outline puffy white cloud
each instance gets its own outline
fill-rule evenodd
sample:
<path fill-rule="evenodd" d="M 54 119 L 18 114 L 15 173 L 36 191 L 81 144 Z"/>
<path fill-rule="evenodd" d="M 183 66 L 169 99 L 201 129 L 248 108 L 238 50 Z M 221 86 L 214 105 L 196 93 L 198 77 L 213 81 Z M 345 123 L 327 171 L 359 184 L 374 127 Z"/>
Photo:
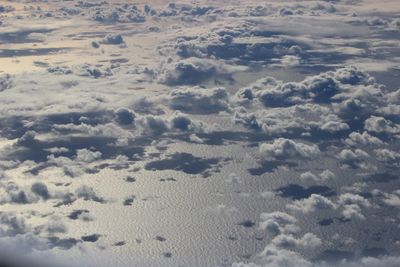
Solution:
<path fill-rule="evenodd" d="M 369 201 L 365 198 L 359 195 L 354 194 L 350 193 L 346 193 L 339 196 L 338 202 L 343 208 L 342 212 L 343 216 L 347 219 L 356 218 L 365 219 L 365 217 L 362 213 L 362 208 L 367 208 L 371 207 L 371 205 Z"/>
<path fill-rule="evenodd" d="M 343 93 L 347 93 L 349 85 L 369 85 L 375 81 L 367 74 L 353 67 L 347 67 L 336 70 L 309 77 L 300 82 L 279 83 L 276 87 L 262 90 L 259 94 L 261 100 L 266 107 L 289 106 L 305 102 L 330 103 L 334 97 L 344 96 Z"/>
<path fill-rule="evenodd" d="M 298 248 L 313 249 L 320 246 L 322 242 L 317 236 L 311 233 L 306 233 L 304 236 L 298 239 L 296 238 L 292 235 L 279 235 L 274 238 L 271 242 L 275 246 L 283 248 L 288 249 Z"/>
<path fill-rule="evenodd" d="M 394 166 L 399 166 L 400 164 L 400 153 L 397 152 L 389 149 L 376 149 L 374 151 L 378 160 L 379 161 L 383 162 L 386 164 Z"/>
<path fill-rule="evenodd" d="M 320 153 L 318 146 L 314 144 L 310 145 L 304 143 L 296 142 L 292 140 L 283 138 L 278 138 L 273 141 L 273 143 L 264 143 L 260 145 L 259 149 L 262 156 L 266 158 L 283 160 L 281 159 L 295 159 L 310 158 L 315 156 Z"/>
<path fill-rule="evenodd" d="M 261 221 L 260 224 L 260 228 L 267 231 L 271 234 L 274 235 L 278 235 L 282 233 L 294 233 L 298 231 L 299 229 L 297 225 L 296 226 L 297 220 L 295 217 L 283 212 L 275 211 L 276 212 L 268 213 L 261 213 L 260 217 Z"/>
<path fill-rule="evenodd" d="M 225 79 L 223 78 L 229 79 L 231 74 L 237 71 L 241 71 L 246 69 L 244 67 L 236 66 L 232 66 L 219 61 L 209 59 L 205 59 L 190 57 L 192 58 L 183 59 L 176 62 L 172 62 L 167 64 L 162 67 L 160 78 L 160 82 L 164 83 L 168 85 L 194 85 L 199 84 L 210 79 L 214 78 Z"/>
<path fill-rule="evenodd" d="M 333 172 L 327 169 L 323 171 L 319 174 L 319 177 L 323 180 L 330 180 L 335 178 L 336 176 Z"/>
<path fill-rule="evenodd" d="M 309 198 L 298 200 L 293 201 L 293 203 L 287 204 L 286 207 L 292 210 L 299 211 L 303 213 L 309 213 L 314 212 L 320 210 L 332 210 L 336 209 L 336 206 L 332 201 L 325 197 L 317 194 L 312 194 Z"/>
<path fill-rule="evenodd" d="M 103 5 L 100 5 L 100 8 L 96 8 L 94 13 L 92 16 L 94 20 L 99 22 L 106 23 L 129 22 L 138 23 L 142 23 L 146 21 L 146 17 L 142 10 L 140 10 L 136 5 L 130 4 L 126 4 L 121 8 L 111 6 L 111 7 L 107 4 Z"/>
<path fill-rule="evenodd" d="M 166 120 L 160 117 L 156 116 L 145 116 L 137 119 L 137 123 L 143 130 L 146 133 L 157 135 L 163 134 L 163 133 L 168 131 L 168 124 Z"/>
<path fill-rule="evenodd" d="M 386 119 L 382 117 L 374 116 L 370 116 L 364 123 L 364 127 L 367 131 L 379 133 L 385 133 L 389 134 L 398 133 L 400 132 L 400 127 L 396 124 L 391 121 Z"/>
<path fill-rule="evenodd" d="M 102 154 L 100 151 L 91 151 L 87 149 L 80 149 L 76 151 L 76 158 L 78 161 L 82 161 L 88 163 L 90 163 L 97 160 L 101 158 Z"/>
<path fill-rule="evenodd" d="M 346 123 L 335 121 L 329 121 L 327 122 L 321 126 L 321 129 L 330 132 L 335 132 L 343 130 L 346 130 L 350 128 Z"/>
<path fill-rule="evenodd" d="M 359 146 L 363 146 L 380 145 L 384 144 L 380 139 L 372 135 L 365 131 L 361 133 L 357 132 L 354 132 L 350 133 L 348 137 L 345 141 L 346 144 L 356 147 Z"/>
<path fill-rule="evenodd" d="M 177 110 L 188 113 L 192 113 L 205 114 L 214 113 L 228 109 L 228 94 L 224 88 L 216 88 L 208 89 L 197 87 L 192 88 L 180 88 L 172 90 L 168 97 L 169 105 L 172 109 Z"/>
<path fill-rule="evenodd" d="M 368 167 L 367 161 L 365 160 L 370 157 L 368 153 L 361 149 L 356 148 L 358 149 L 353 150 L 349 149 L 344 149 L 339 153 L 338 158 L 341 160 L 342 164 L 356 168 L 364 168 Z"/>
<path fill-rule="evenodd" d="M 330 180 L 335 178 L 336 177 L 334 173 L 332 171 L 328 170 L 324 170 L 318 175 L 316 175 L 310 171 L 305 172 L 300 175 L 300 179 L 306 181 L 316 181 L 318 182 Z"/>
<path fill-rule="evenodd" d="M 400 207 L 400 190 L 396 190 L 391 193 L 384 193 L 383 196 L 384 196 L 383 201 L 385 204 L 396 207 Z"/>
<path fill-rule="evenodd" d="M 256 262 L 248 263 L 241 262 L 232 264 L 233 267 L 283 267 L 281 266 L 290 267 L 330 267 L 334 266 L 343 267 L 395 267 L 399 265 L 400 261 L 400 257 L 394 256 L 384 256 L 379 258 L 375 257 L 361 257 L 360 259 L 352 261 L 346 260 L 340 261 L 333 264 L 328 263 L 323 261 L 313 262 L 304 258 L 299 254 L 289 250 L 277 249 L 278 248 L 267 247 L 264 251 L 260 260 Z"/>

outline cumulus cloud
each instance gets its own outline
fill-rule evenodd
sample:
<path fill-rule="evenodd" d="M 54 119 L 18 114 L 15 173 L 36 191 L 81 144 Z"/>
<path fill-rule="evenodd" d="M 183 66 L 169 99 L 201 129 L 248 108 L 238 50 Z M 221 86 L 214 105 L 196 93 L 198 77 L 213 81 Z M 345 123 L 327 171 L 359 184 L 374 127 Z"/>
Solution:
<path fill-rule="evenodd" d="M 339 153 L 338 157 L 344 165 L 349 166 L 355 168 L 367 168 L 368 166 L 366 159 L 370 157 L 368 153 L 361 149 L 357 149 L 353 150 L 349 149 L 344 149 Z"/>
<path fill-rule="evenodd" d="M 398 133 L 400 132 L 400 127 L 396 124 L 393 123 L 393 122 L 382 117 L 374 116 L 372 116 L 366 120 L 364 124 L 364 128 L 368 131 L 378 133 L 385 133 L 389 134 Z"/>
<path fill-rule="evenodd" d="M 305 172 L 300 175 L 300 179 L 306 181 L 311 181 L 320 182 L 330 180 L 335 178 L 336 177 L 334 173 L 332 171 L 328 170 L 325 170 L 320 173 L 321 174 L 316 175 L 310 171 Z"/>
<path fill-rule="evenodd" d="M 146 133 L 157 135 L 163 134 L 164 133 L 168 131 L 168 122 L 164 119 L 160 117 L 156 116 L 145 116 L 137 119 L 138 124 L 143 130 Z"/>
<path fill-rule="evenodd" d="M 278 235 L 282 233 L 294 233 L 298 231 L 299 229 L 297 225 L 296 226 L 297 221 L 298 220 L 294 217 L 286 213 L 277 211 L 276 212 L 268 213 L 261 213 L 260 217 L 261 221 L 260 224 L 260 228 L 267 231 L 271 234 L 274 235 Z"/>
<path fill-rule="evenodd" d="M 116 45 L 120 45 L 125 43 L 124 39 L 123 38 L 120 34 L 109 34 L 104 37 L 104 39 L 100 42 L 103 44 Z"/>
<path fill-rule="evenodd" d="M 346 193 L 341 195 L 340 194 L 338 202 L 343 208 L 342 212 L 343 216 L 347 219 L 356 218 L 365 219 L 365 217 L 362 213 L 362 208 L 367 208 L 371 207 L 371 205 L 369 201 L 365 198 L 359 195 L 348 193 Z"/>
<path fill-rule="evenodd" d="M 172 90 L 168 97 L 169 105 L 173 110 L 179 110 L 183 112 L 190 113 L 207 114 L 214 113 L 228 109 L 228 95 L 225 88 L 214 88 L 208 89 L 197 87 L 192 88 L 180 88 Z"/>
<path fill-rule="evenodd" d="M 358 146 L 367 146 L 382 145 L 383 143 L 380 139 L 374 136 L 373 136 L 367 132 L 361 132 L 363 133 L 356 132 L 352 132 L 345 141 L 345 143 L 351 146 L 357 147 Z"/>
<path fill-rule="evenodd" d="M 47 186 L 43 183 L 39 182 L 35 182 L 37 183 L 32 184 L 31 189 L 32 192 L 41 197 L 44 199 L 48 199 L 50 196 Z"/>
<path fill-rule="evenodd" d="M 332 201 L 325 197 L 317 194 L 313 194 L 308 198 L 294 201 L 293 203 L 287 205 L 287 208 L 304 213 L 310 213 L 321 210 L 332 210 L 336 209 L 336 206 Z"/>
<path fill-rule="evenodd" d="M 102 154 L 101 152 L 97 151 L 91 151 L 87 149 L 78 149 L 76 153 L 76 158 L 78 161 L 82 161 L 88 163 L 92 162 L 101 158 Z"/>
<path fill-rule="evenodd" d="M 262 90 L 259 94 L 260 98 L 264 105 L 268 107 L 289 106 L 310 101 L 318 103 L 328 103 L 332 101 L 334 97 L 338 97 L 341 93 L 345 93 L 348 89 L 348 85 L 369 84 L 373 82 L 367 74 L 353 67 L 347 67 L 313 76 L 307 78 L 301 82 L 297 82 L 280 83 L 275 87 Z"/>
<path fill-rule="evenodd" d="M 296 142 L 292 140 L 283 138 L 275 139 L 273 143 L 265 143 L 260 145 L 259 149 L 262 156 L 266 158 L 276 159 L 280 160 L 285 159 L 301 159 L 314 157 L 320 153 L 318 146 L 314 144 L 310 145 L 304 143 Z"/>
<path fill-rule="evenodd" d="M 305 235 L 298 239 L 291 235 L 279 235 L 277 236 L 271 241 L 273 245 L 283 248 L 288 249 L 298 248 L 313 249 L 320 246 L 322 243 L 321 239 L 320 239 L 315 235 L 311 233 L 306 233 Z"/>
<path fill-rule="evenodd" d="M 385 204 L 396 207 L 400 207 L 400 190 L 396 190 L 391 193 L 384 193 L 383 196 L 384 196 L 383 201 Z"/>
<path fill-rule="evenodd" d="M 0 92 L 4 90 L 9 89 L 13 86 L 13 82 L 11 76 L 12 75 L 6 74 L 1 74 L 0 77 Z"/>
<path fill-rule="evenodd" d="M 127 108 L 120 108 L 115 111 L 115 119 L 118 124 L 125 125 L 133 124 L 136 117 L 135 113 L 131 110 Z"/>
<path fill-rule="evenodd" d="M 138 23 L 142 23 L 146 21 L 146 17 L 143 11 L 139 9 L 136 5 L 132 4 L 124 4 L 121 8 L 110 6 L 104 1 L 105 5 L 99 5 L 100 8 L 96 8 L 94 13 L 92 16 L 94 20 L 103 23 L 115 23 L 120 22 L 124 23 L 129 22 Z M 82 6 L 86 8 L 89 6 Z"/>
<path fill-rule="evenodd" d="M 375 152 L 377 159 L 382 162 L 389 165 L 395 166 L 399 166 L 400 162 L 400 153 L 397 152 L 389 149 L 376 149 Z"/>
<path fill-rule="evenodd" d="M 177 62 L 173 62 L 169 63 L 162 67 L 160 79 L 160 82 L 171 86 L 176 85 L 195 85 L 201 83 L 210 79 L 215 78 L 230 79 L 231 74 L 237 71 L 244 70 L 244 67 L 235 66 L 231 66 L 222 62 L 207 59 L 191 58 L 187 58 Z"/>

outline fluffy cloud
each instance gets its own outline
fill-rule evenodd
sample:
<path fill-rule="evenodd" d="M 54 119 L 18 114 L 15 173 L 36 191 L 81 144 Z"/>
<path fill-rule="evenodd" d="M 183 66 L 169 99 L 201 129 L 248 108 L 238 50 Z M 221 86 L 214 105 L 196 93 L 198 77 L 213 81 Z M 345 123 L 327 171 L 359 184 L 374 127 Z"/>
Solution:
<path fill-rule="evenodd" d="M 79 162 L 80 161 L 88 163 L 92 162 L 101 158 L 102 154 L 101 152 L 97 151 L 91 151 L 87 149 L 78 149 L 76 153 L 76 158 Z"/>
<path fill-rule="evenodd" d="M 283 138 L 275 139 L 273 143 L 267 143 L 261 144 L 259 149 L 262 156 L 266 158 L 282 160 L 283 159 L 297 159 L 310 158 L 320 153 L 318 146 L 314 144 L 308 145 L 304 143 L 296 142 L 292 140 Z"/>
<path fill-rule="evenodd" d="M 99 22 L 106 23 L 129 22 L 138 23 L 142 23 L 146 21 L 146 17 L 142 10 L 141 10 L 135 5 L 129 4 L 125 4 L 121 7 L 116 7 L 110 6 L 105 2 L 106 5 L 100 5 L 100 9 L 97 8 L 92 16 L 94 20 Z"/>
<path fill-rule="evenodd" d="M 297 221 L 298 220 L 294 217 L 286 213 L 277 211 L 276 212 L 268 213 L 261 213 L 260 218 L 261 219 L 260 226 L 261 229 L 266 230 L 271 234 L 274 235 L 278 235 L 282 233 L 294 233 L 298 231 L 299 229 L 297 225 L 296 226 Z"/>
<path fill-rule="evenodd" d="M 351 146 L 357 147 L 358 146 L 365 146 L 382 145 L 383 143 L 380 139 L 374 136 L 373 136 L 367 132 L 361 132 L 363 133 L 356 132 L 352 132 L 345 141 L 345 143 Z"/>
<path fill-rule="evenodd" d="M 290 106 L 300 103 L 311 101 L 317 103 L 331 103 L 333 97 L 338 97 L 343 93 L 347 92 L 349 85 L 358 85 L 356 84 L 367 85 L 373 83 L 373 81 L 371 77 L 355 68 L 349 67 L 332 71 L 309 77 L 301 82 L 295 83 L 297 82 L 280 83 L 275 87 L 260 91 L 259 96 L 264 105 L 268 107 Z"/>
<path fill-rule="evenodd" d="M 355 168 L 367 168 L 368 166 L 366 159 L 370 157 L 368 153 L 361 149 L 349 150 L 351 149 L 344 149 L 339 153 L 338 157 L 344 165 L 349 166 Z"/>
<path fill-rule="evenodd" d="M 365 219 L 365 217 L 362 213 L 362 208 L 367 208 L 371 207 L 371 205 L 369 201 L 363 197 L 362 196 L 349 193 L 346 193 L 341 195 L 340 194 L 338 202 L 343 208 L 342 212 L 343 216 L 347 219 L 356 218 Z"/>
<path fill-rule="evenodd" d="M 320 246 L 322 243 L 321 239 L 320 239 L 315 235 L 311 233 L 306 233 L 305 235 L 298 239 L 294 237 L 291 235 L 279 235 L 277 236 L 271 241 L 273 245 L 283 248 L 288 249 L 299 248 L 312 249 Z"/>
<path fill-rule="evenodd" d="M 181 88 L 172 90 L 168 97 L 169 105 L 173 110 L 179 110 L 183 112 L 190 113 L 207 114 L 214 113 L 228 109 L 228 94 L 224 88 L 216 88 L 208 89 L 197 87 L 192 88 Z"/>
<path fill-rule="evenodd" d="M 226 79 L 230 79 L 231 74 L 237 71 L 244 70 L 244 67 L 235 66 L 231 66 L 222 62 L 207 59 L 191 58 L 187 58 L 177 62 L 173 62 L 169 63 L 162 67 L 160 79 L 160 82 L 171 86 L 176 85 L 195 85 L 203 82 L 213 78 Z"/>
<path fill-rule="evenodd" d="M 303 213 L 310 213 L 321 210 L 332 210 L 336 209 L 336 206 L 332 201 L 325 197 L 317 194 L 313 194 L 308 198 L 294 201 L 293 203 L 287 205 L 287 208 L 292 209 L 290 210 L 300 211 Z"/>
<path fill-rule="evenodd" d="M 378 160 L 385 163 L 386 164 L 394 166 L 399 166 L 400 158 L 400 153 L 394 151 L 389 149 L 376 149 L 375 152 L 376 156 Z"/>
<path fill-rule="evenodd" d="M 0 92 L 7 89 L 11 88 L 13 86 L 13 82 L 11 76 L 12 75 L 6 74 L 1 74 L 0 77 Z"/>
<path fill-rule="evenodd" d="M 364 128 L 368 131 L 378 133 L 385 133 L 389 134 L 398 133 L 400 132 L 400 127 L 392 122 L 392 121 L 386 119 L 382 117 L 374 116 L 372 116 L 366 120 L 364 124 Z"/>
<path fill-rule="evenodd" d="M 324 170 L 318 175 L 316 175 L 310 171 L 302 173 L 300 176 L 300 179 L 306 181 L 313 181 L 320 182 L 330 180 L 335 178 L 335 174 L 332 171 L 328 170 Z"/>
<path fill-rule="evenodd" d="M 103 44 L 116 45 L 120 45 L 125 43 L 124 39 L 123 38 L 120 34 L 109 34 L 104 37 L 104 39 L 100 42 Z"/>
<path fill-rule="evenodd" d="M 136 117 L 135 113 L 131 110 L 127 108 L 120 108 L 115 111 L 115 119 L 118 124 L 125 125 L 133 124 Z"/>
<path fill-rule="evenodd" d="M 384 196 L 383 201 L 385 204 L 396 207 L 400 207 L 400 190 L 397 190 L 391 193 L 384 193 L 383 196 Z"/>

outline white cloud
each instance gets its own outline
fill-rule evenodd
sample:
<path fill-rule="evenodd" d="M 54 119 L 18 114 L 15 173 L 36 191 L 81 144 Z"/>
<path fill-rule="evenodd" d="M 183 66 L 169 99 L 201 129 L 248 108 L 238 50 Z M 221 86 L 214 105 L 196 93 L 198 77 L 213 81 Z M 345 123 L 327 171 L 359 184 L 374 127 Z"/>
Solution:
<path fill-rule="evenodd" d="M 336 206 L 332 201 L 325 197 L 317 194 L 312 194 L 310 197 L 302 200 L 296 200 L 292 202 L 294 203 L 287 204 L 286 207 L 292 210 L 299 211 L 303 213 L 310 213 L 322 210 L 332 210 L 336 209 Z"/>
<path fill-rule="evenodd" d="M 379 133 L 385 133 L 389 134 L 398 133 L 400 132 L 400 127 L 389 120 L 386 119 L 382 117 L 374 116 L 372 116 L 366 120 L 364 124 L 364 127 L 367 131 Z"/>
<path fill-rule="evenodd" d="M 292 140 L 283 138 L 275 139 L 273 143 L 264 143 L 260 145 L 259 149 L 262 156 L 266 158 L 275 159 L 295 159 L 310 158 L 319 154 L 320 152 L 318 146 L 314 144 L 310 145 L 304 143 L 296 142 Z"/>
<path fill-rule="evenodd" d="M 11 76 L 12 75 L 6 74 L 1 74 L 0 77 L 0 92 L 4 90 L 9 89 L 13 86 L 13 82 Z"/>
<path fill-rule="evenodd" d="M 231 74 L 238 71 L 242 71 L 246 69 L 245 67 L 235 66 L 229 65 L 220 61 L 217 61 L 209 59 L 203 59 L 191 57 L 192 58 L 183 59 L 176 62 L 172 62 L 162 66 L 161 73 L 159 78 L 161 83 L 164 83 L 171 86 L 178 85 L 194 85 L 199 84 L 213 78 L 225 79 L 223 78 L 229 79 Z"/>
<path fill-rule="evenodd" d="M 82 161 L 88 163 L 90 163 L 97 160 L 101 158 L 102 154 L 101 152 L 97 151 L 91 151 L 87 149 L 80 149 L 76 151 L 76 158 L 78 161 Z"/>
<path fill-rule="evenodd" d="M 348 138 L 345 141 L 346 144 L 356 147 L 359 146 L 365 146 L 378 145 L 382 145 L 383 143 L 380 139 L 372 135 L 365 131 L 361 133 L 357 132 L 354 132 L 350 133 Z"/>
<path fill-rule="evenodd" d="M 168 97 L 169 105 L 173 110 L 179 110 L 183 112 L 190 113 L 207 114 L 214 113 L 228 109 L 228 95 L 225 88 L 214 88 L 208 89 L 197 87 L 192 88 L 180 88 L 172 90 Z"/>

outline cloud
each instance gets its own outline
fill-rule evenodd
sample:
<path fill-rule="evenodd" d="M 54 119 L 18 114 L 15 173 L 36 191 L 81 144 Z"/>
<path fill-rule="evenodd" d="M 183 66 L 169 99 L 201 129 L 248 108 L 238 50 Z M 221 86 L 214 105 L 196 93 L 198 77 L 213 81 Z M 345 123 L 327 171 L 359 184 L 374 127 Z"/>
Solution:
<path fill-rule="evenodd" d="M 297 225 L 296 226 L 297 221 L 298 220 L 294 217 L 286 213 L 277 211 L 276 212 L 268 213 L 261 213 L 260 218 L 260 228 L 267 231 L 271 234 L 274 235 L 278 235 L 282 233 L 294 233 L 298 231 L 299 229 Z"/>
<path fill-rule="evenodd" d="M 300 179 L 306 181 L 310 181 L 321 182 L 334 179 L 336 177 L 334 173 L 332 171 L 328 170 L 324 170 L 318 175 L 316 175 L 310 171 L 305 172 L 300 175 Z"/>
<path fill-rule="evenodd" d="M 322 245 L 322 241 L 315 235 L 311 233 L 306 233 L 305 235 L 298 239 L 296 238 L 291 235 L 279 235 L 275 237 L 272 241 L 272 244 L 278 247 L 284 248 L 287 249 L 299 248 L 310 249 L 314 249 Z"/>
<path fill-rule="evenodd" d="M 374 116 L 370 116 L 364 123 L 364 128 L 368 131 L 378 133 L 395 134 L 400 132 L 400 127 L 396 124 L 393 123 L 393 122 L 382 117 Z"/>
<path fill-rule="evenodd" d="M 292 210 L 299 211 L 303 213 L 310 213 L 322 210 L 332 210 L 336 209 L 336 206 L 332 201 L 325 197 L 317 194 L 313 194 L 308 198 L 307 198 L 300 200 L 296 200 L 292 203 L 286 205 L 286 207 Z"/>
<path fill-rule="evenodd" d="M 50 198 L 50 195 L 47 186 L 43 183 L 39 182 L 35 182 L 37 183 L 32 184 L 31 189 L 32 192 L 46 200 L 46 199 Z"/>
<path fill-rule="evenodd" d="M 341 206 L 342 204 L 343 209 L 342 213 L 345 218 L 348 219 L 354 218 L 365 219 L 365 217 L 362 213 L 362 208 L 367 208 L 371 207 L 371 205 L 369 201 L 365 198 L 359 195 L 348 193 L 346 193 L 339 196 L 338 202 Z"/>
<path fill-rule="evenodd" d="M 125 42 L 123 38 L 120 34 L 109 34 L 104 37 L 104 38 L 100 43 L 104 44 L 113 45 L 120 45 L 125 43 Z"/>
<path fill-rule="evenodd" d="M 81 185 L 83 186 L 78 187 L 75 192 L 77 197 L 87 201 L 87 200 L 91 200 L 97 202 L 103 203 L 106 201 L 101 197 L 100 197 L 94 192 L 93 188 L 90 187 L 86 185 Z"/>
<path fill-rule="evenodd" d="M 176 62 L 172 62 L 162 66 L 161 74 L 159 78 L 161 83 L 172 86 L 177 85 L 196 85 L 211 79 L 213 78 L 224 79 L 231 79 L 231 74 L 237 71 L 240 71 L 246 69 L 244 67 L 236 66 L 232 66 L 219 61 L 212 60 L 208 59 L 202 59 L 191 57 L 192 58 L 183 59 Z"/>
<path fill-rule="evenodd" d="M 345 143 L 351 146 L 357 147 L 360 146 L 374 146 L 383 145 L 384 143 L 378 138 L 372 135 L 365 131 L 361 133 L 358 132 L 354 132 L 350 133 L 348 137 L 345 141 Z"/>
<path fill-rule="evenodd" d="M 133 124 L 136 117 L 137 117 L 135 113 L 131 110 L 127 108 L 120 108 L 115 111 L 115 119 L 118 124 L 122 125 L 126 125 Z"/>
<path fill-rule="evenodd" d="M 368 153 L 361 149 L 357 149 L 353 150 L 349 149 L 344 149 L 339 153 L 338 157 L 345 166 L 349 166 L 353 168 L 367 168 L 369 167 L 366 161 L 369 157 L 370 157 Z"/>
<path fill-rule="evenodd" d="M 318 146 L 314 144 L 310 145 L 303 143 L 296 142 L 289 139 L 281 138 L 277 138 L 279 139 L 275 139 L 273 143 L 264 143 L 260 145 L 259 149 L 262 156 L 266 158 L 282 160 L 280 159 L 301 159 L 314 157 L 320 153 Z"/>
<path fill-rule="evenodd" d="M 141 117 L 137 119 L 137 125 L 141 127 L 142 130 L 143 128 L 144 133 L 146 133 L 154 135 L 160 135 L 168 131 L 168 122 L 164 119 L 158 116 L 153 116 L 149 115 L 147 116 Z"/>
<path fill-rule="evenodd" d="M 0 92 L 11 88 L 13 86 L 13 82 L 11 76 L 12 75 L 6 74 L 1 74 L 0 77 Z"/>
<path fill-rule="evenodd" d="M 90 163 L 101 158 L 102 154 L 101 152 L 97 151 L 91 151 L 87 149 L 78 149 L 76 153 L 76 159 L 83 162 Z"/>
<path fill-rule="evenodd" d="M 398 166 L 400 165 L 400 153 L 394 151 L 389 149 L 378 149 L 374 150 L 375 153 L 378 161 L 380 161 L 388 165 L 393 167 Z"/>
<path fill-rule="evenodd" d="M 103 23 L 115 23 L 120 22 L 124 23 L 129 22 L 138 23 L 142 23 L 146 21 L 146 17 L 144 13 L 135 5 L 131 4 L 126 4 L 121 8 L 109 6 L 108 4 L 104 4 L 106 5 L 101 5 L 100 9 L 97 9 L 92 16 L 94 20 Z"/>
<path fill-rule="evenodd" d="M 391 193 L 384 193 L 383 196 L 384 196 L 383 201 L 386 204 L 390 206 L 396 207 L 400 207 L 400 190 L 396 190 Z"/>
<path fill-rule="evenodd" d="M 197 157 L 191 154 L 187 153 L 175 153 L 167 157 L 167 158 L 150 162 L 145 165 L 145 169 L 155 171 L 170 170 L 181 171 L 187 174 L 201 174 L 206 177 L 210 175 L 210 171 L 215 171 L 219 169 L 219 158 L 207 158 Z"/>
<path fill-rule="evenodd" d="M 177 110 L 188 113 L 199 114 L 208 114 L 220 112 L 228 109 L 228 95 L 225 88 L 216 88 L 208 89 L 197 87 L 192 88 L 181 88 L 172 90 L 168 97 L 169 105 L 172 109 Z"/>

